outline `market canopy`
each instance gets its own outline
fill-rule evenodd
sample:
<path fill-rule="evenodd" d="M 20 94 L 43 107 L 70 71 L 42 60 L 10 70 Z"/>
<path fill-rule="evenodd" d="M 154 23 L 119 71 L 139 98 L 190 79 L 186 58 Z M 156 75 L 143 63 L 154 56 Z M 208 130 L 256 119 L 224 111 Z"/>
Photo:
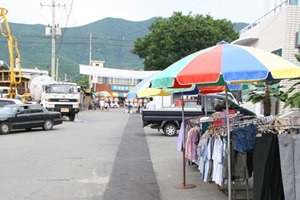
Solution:
<path fill-rule="evenodd" d="M 115 97 L 119 97 L 124 98 L 128 95 L 127 94 L 126 92 L 112 92 L 112 96 Z"/>
<path fill-rule="evenodd" d="M 261 50 L 256 48 L 230 44 L 224 42 L 189 55 L 176 62 L 158 74 L 151 82 L 153 88 L 173 87 L 177 85 L 182 87 L 194 84 L 225 85 L 225 83 L 245 83 L 261 81 L 268 81 L 300 77 L 300 67 L 293 63 L 279 56 L 269 52 Z"/>
<path fill-rule="evenodd" d="M 152 96 L 169 96 L 173 93 L 179 93 L 183 92 L 185 96 L 186 95 L 189 95 L 198 94 L 199 91 L 198 90 L 195 84 L 188 87 L 176 88 L 152 88 L 151 86 L 151 82 L 154 77 L 155 79 L 156 74 L 154 74 L 144 79 L 131 90 L 127 95 L 127 99 L 140 98 L 148 98 Z"/>
<path fill-rule="evenodd" d="M 152 79 L 157 73 L 156 74 L 148 76 L 149 77 L 145 78 L 139 83 L 130 91 L 129 91 L 127 95 L 127 99 L 130 99 L 147 97 L 147 98 L 151 96 L 168 96 L 172 94 L 170 93 L 164 92 L 164 90 L 160 88 L 151 88 L 151 81 Z"/>
<path fill-rule="evenodd" d="M 96 95 L 99 97 L 112 97 L 111 93 L 110 93 L 107 91 L 99 91 L 101 92 L 96 92 Z"/>

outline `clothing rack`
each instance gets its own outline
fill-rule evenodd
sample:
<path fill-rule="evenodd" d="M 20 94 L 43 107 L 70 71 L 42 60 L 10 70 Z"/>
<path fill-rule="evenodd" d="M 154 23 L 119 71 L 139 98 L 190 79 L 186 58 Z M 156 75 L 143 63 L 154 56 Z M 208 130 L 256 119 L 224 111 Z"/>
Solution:
<path fill-rule="evenodd" d="M 210 123 L 214 122 L 214 120 L 216 120 L 211 117 L 206 117 L 202 118 L 198 117 L 189 117 L 191 118 L 187 118 L 187 119 L 189 123 L 188 124 L 193 127 L 197 126 L 201 127 L 200 126 L 207 122 Z M 233 185 L 232 190 L 230 185 L 230 187 L 229 187 L 228 183 L 224 189 L 224 193 L 227 187 L 228 192 L 227 193 L 230 198 L 231 198 L 231 190 L 235 194 L 234 199 L 236 199 L 236 192 L 237 190 L 241 191 L 246 189 L 235 189 L 234 184 L 238 180 L 233 181 L 229 184 Z M 226 132 L 227 127 L 225 127 L 226 123 L 224 123 L 224 122 L 226 118 L 225 117 L 221 119 L 224 119 L 223 122 L 220 127 L 216 127 L 218 128 L 213 130 L 214 133 L 221 131 L 224 134 L 221 136 L 226 136 L 227 130 Z M 240 123 L 239 123 L 240 125 L 242 120 L 251 119 L 251 122 L 253 122 L 253 116 L 233 116 L 238 118 Z M 246 187 L 247 195 L 247 200 L 249 200 L 249 184 L 248 179 L 245 179 L 247 188 Z M 229 151 L 228 148 L 226 151 L 228 156 Z M 248 120 L 247 122 L 246 120 L 245 124 L 249 124 Z M 230 191 L 230 195 L 229 196 L 229 191 Z M 212 126 L 214 126 L 213 124 Z M 216 128 L 215 126 L 214 128 Z"/>
<path fill-rule="evenodd" d="M 259 134 L 263 133 L 268 131 L 269 132 L 273 131 L 273 133 L 281 134 L 281 130 L 283 133 L 285 130 L 292 129 L 298 129 L 300 128 L 300 120 L 293 120 L 298 122 L 299 124 L 272 124 L 273 121 L 276 120 L 283 122 L 288 123 L 281 119 L 276 116 L 269 117 L 267 118 L 269 122 L 266 125 L 266 120 L 263 118 L 255 118 L 252 116 L 241 116 L 237 115 L 234 117 L 230 118 L 230 122 L 228 125 L 225 119 L 227 118 L 221 118 L 223 123 L 219 125 L 217 130 L 221 131 L 225 133 L 223 136 L 227 133 L 228 126 L 230 131 L 236 128 L 241 128 L 248 125 L 252 124 L 256 126 L 260 133 Z M 200 127 L 206 122 L 207 122 L 211 125 L 208 125 L 212 127 L 215 125 L 212 124 L 214 120 L 212 117 L 192 117 L 187 119 L 189 123 L 192 127 L 196 126 Z M 229 198 L 231 198 L 231 193 L 235 194 L 232 198 L 236 199 L 236 191 L 237 191 L 234 186 L 234 181 L 233 181 L 230 183 L 233 187 L 229 189 L 229 182 L 226 186 L 228 191 L 227 192 Z M 249 190 L 251 190 L 249 187 L 249 183 L 248 179 L 244 179 L 246 184 L 246 189 L 238 190 L 241 191 L 246 190 L 247 192 L 247 200 L 249 200 Z M 300 117 L 286 117 L 289 118 L 295 118 L 300 119 Z M 225 193 L 226 188 L 223 188 Z M 229 153 L 228 149 L 227 151 L 227 155 Z M 215 133 L 216 130 L 212 131 Z M 230 190 L 230 194 L 229 196 L 229 192 Z M 271 121 L 269 120 L 272 119 Z"/>

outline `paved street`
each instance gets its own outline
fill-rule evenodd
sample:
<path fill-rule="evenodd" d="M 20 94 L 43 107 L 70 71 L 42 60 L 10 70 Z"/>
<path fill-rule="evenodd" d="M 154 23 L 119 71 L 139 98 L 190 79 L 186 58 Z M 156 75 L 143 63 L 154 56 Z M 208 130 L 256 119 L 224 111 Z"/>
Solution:
<path fill-rule="evenodd" d="M 0 199 L 11 200 L 41 200 L 79 200 L 83 199 L 92 200 L 96 199 L 111 200 L 178 200 L 187 199 L 192 200 L 197 199 L 224 200 L 228 197 L 219 190 L 215 184 L 203 183 L 200 179 L 199 173 L 195 166 L 186 166 L 186 182 L 197 186 L 192 189 L 177 189 L 173 186 L 182 185 L 183 177 L 182 154 L 176 150 L 177 137 L 167 137 L 155 130 L 142 127 L 141 114 L 127 114 L 121 109 L 112 109 L 108 112 L 102 112 L 98 110 L 86 110 L 79 113 L 74 122 L 65 121 L 62 125 L 55 126 L 53 130 L 48 132 L 38 129 L 29 132 L 19 131 L 6 135 L 0 135 Z"/>

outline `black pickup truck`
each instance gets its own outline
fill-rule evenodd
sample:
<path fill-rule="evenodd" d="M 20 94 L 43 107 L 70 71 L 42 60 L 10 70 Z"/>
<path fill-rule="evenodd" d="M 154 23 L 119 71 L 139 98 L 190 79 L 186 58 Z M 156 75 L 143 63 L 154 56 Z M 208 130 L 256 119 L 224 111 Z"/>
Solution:
<path fill-rule="evenodd" d="M 142 114 L 143 126 L 148 126 L 154 129 L 158 129 L 158 131 L 163 130 L 166 136 L 175 136 L 180 128 L 180 125 L 182 121 L 182 106 L 177 106 L 175 101 L 175 105 L 171 107 L 167 107 L 159 109 L 151 110 L 146 109 L 142 110 Z M 201 95 L 200 99 L 198 99 L 198 106 L 196 99 L 188 99 L 184 100 L 184 116 L 187 118 L 191 117 L 195 117 L 208 116 L 215 112 L 214 108 L 216 104 L 220 101 L 224 103 L 224 110 L 225 108 L 225 96 L 221 95 L 210 94 L 206 95 Z M 245 116 L 256 116 L 255 113 L 237 104 L 230 100 L 229 101 L 229 109 L 234 111 L 235 113 L 239 113 Z M 179 104 L 182 105 L 182 103 Z"/>

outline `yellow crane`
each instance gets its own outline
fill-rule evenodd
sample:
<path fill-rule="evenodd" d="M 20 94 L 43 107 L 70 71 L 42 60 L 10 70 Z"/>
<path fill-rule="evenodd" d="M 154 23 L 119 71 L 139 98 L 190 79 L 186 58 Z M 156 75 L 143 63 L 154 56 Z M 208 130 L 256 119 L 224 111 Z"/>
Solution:
<path fill-rule="evenodd" d="M 21 83 L 21 57 L 19 52 L 17 43 L 17 39 L 13 36 L 11 34 L 10 28 L 7 20 L 6 15 L 8 12 L 8 10 L 4 8 L 0 8 L 1 9 L 0 18 L 0 29 L 2 36 L 6 38 L 8 42 L 8 49 L 9 57 L 10 65 L 9 63 L 10 73 L 10 89 L 9 93 L 8 98 L 14 98 L 16 97 L 16 93 L 17 85 Z M 5 27 L 2 27 L 2 23 L 4 23 Z M 16 55 L 16 58 L 14 58 L 14 55 Z"/>

